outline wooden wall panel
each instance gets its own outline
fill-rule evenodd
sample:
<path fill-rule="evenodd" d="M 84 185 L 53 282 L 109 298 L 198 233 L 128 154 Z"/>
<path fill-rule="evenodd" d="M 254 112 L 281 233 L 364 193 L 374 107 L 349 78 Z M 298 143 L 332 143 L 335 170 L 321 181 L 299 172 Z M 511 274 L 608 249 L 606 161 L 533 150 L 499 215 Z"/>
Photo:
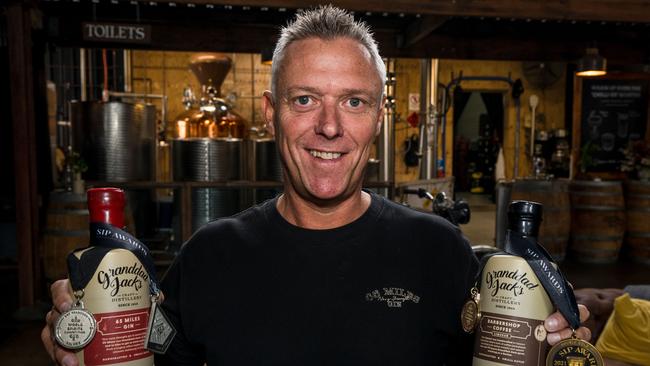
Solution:
<path fill-rule="evenodd" d="M 16 236 L 18 253 L 19 289 L 19 305 L 24 306 L 34 305 L 35 297 L 35 275 L 38 262 L 37 242 L 38 232 L 38 204 L 36 162 L 34 101 L 34 93 L 32 73 L 32 29 L 30 9 L 21 3 L 14 3 L 7 8 L 7 27 L 9 54 L 12 107 L 11 116 L 12 120 L 14 148 L 14 175 L 16 191 Z"/>

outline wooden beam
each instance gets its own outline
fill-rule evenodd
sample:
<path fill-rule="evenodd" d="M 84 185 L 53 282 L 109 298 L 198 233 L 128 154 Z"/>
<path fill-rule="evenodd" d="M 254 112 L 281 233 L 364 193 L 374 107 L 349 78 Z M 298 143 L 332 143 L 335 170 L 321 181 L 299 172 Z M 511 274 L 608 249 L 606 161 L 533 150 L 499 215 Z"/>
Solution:
<path fill-rule="evenodd" d="M 409 26 L 404 33 L 403 42 L 398 43 L 398 47 L 408 47 L 418 42 L 432 34 L 437 29 L 444 24 L 448 17 L 446 16 L 429 15 L 420 19 Z"/>
<path fill-rule="evenodd" d="M 555 61 L 576 62 L 584 53 L 584 43 L 579 40 L 527 39 L 520 39 L 512 37 L 500 36 L 485 38 L 472 38 L 433 34 L 414 45 L 406 48 L 397 47 L 394 34 L 387 32 L 375 32 L 382 56 L 387 57 L 427 58 L 485 60 Z M 650 49 L 612 41 L 599 42 L 598 46 L 601 54 L 606 56 L 609 64 L 644 64 L 650 57 Z"/>
<path fill-rule="evenodd" d="M 332 4 L 355 11 L 360 11 L 418 14 L 431 14 L 451 16 L 477 16 L 509 18 L 521 18 L 556 20 L 578 20 L 636 22 L 649 23 L 650 2 L 646 0 L 556 0 L 534 1 L 506 0 L 474 0 L 470 2 L 442 0 L 395 0 L 391 1 L 377 0 L 369 0 L 361 2 L 354 0 L 332 0 Z M 306 8 L 319 5 L 323 1 L 311 0 L 156 0 L 157 3 L 174 3 L 178 6 L 189 4 L 198 5 L 239 6 L 248 6 L 282 8 Z M 148 4 L 151 0 L 137 0 Z"/>
<path fill-rule="evenodd" d="M 36 162 L 34 99 L 32 72 L 32 29 L 30 9 L 22 3 L 14 3 L 9 5 L 6 11 L 9 58 L 11 98 L 14 156 L 14 170 L 16 206 L 16 236 L 18 257 L 19 301 L 19 306 L 30 306 L 34 304 L 35 284 L 35 269 L 38 262 L 37 240 L 38 236 L 38 204 Z"/>
<path fill-rule="evenodd" d="M 409 37 L 410 41 L 408 45 L 399 42 L 399 35 L 390 29 L 379 29 L 374 32 L 383 57 L 407 57 L 420 58 L 424 57 L 454 59 L 525 60 L 565 61 L 570 62 L 577 60 L 584 52 L 585 42 L 580 39 L 528 38 L 505 34 L 465 36 L 448 35 L 424 32 Z M 259 53 L 263 46 L 273 45 L 272 35 L 277 34 L 278 26 L 233 24 L 210 27 L 169 22 L 151 23 L 152 41 L 150 45 L 129 45 L 128 48 L 141 49 Z M 633 64 L 644 64 L 650 57 L 650 47 L 637 45 L 643 43 L 643 39 L 623 41 L 619 39 L 610 41 L 600 41 L 598 45 L 601 53 L 607 57 L 610 63 Z M 80 19 L 65 19 L 60 22 L 61 26 L 58 36 L 49 38 L 51 42 L 60 46 L 83 47 L 110 47 L 123 48 L 124 44 L 101 44 L 82 41 L 80 31 Z"/>
<path fill-rule="evenodd" d="M 527 21 L 523 20 L 466 18 L 424 15 L 419 20 L 415 15 L 364 16 L 374 31 L 383 57 L 427 57 L 465 59 L 574 61 L 581 57 L 586 46 L 595 39 L 602 54 L 612 63 L 643 64 L 650 58 L 649 36 L 645 25 L 587 23 Z M 273 36 L 292 14 L 292 9 L 287 11 L 234 8 L 215 8 L 208 11 L 199 4 L 193 8 L 178 3 L 175 8 L 162 4 L 154 6 L 146 4 L 141 5 L 139 22 L 150 25 L 153 32 L 150 45 L 135 45 L 99 43 L 90 43 L 81 39 L 81 22 L 90 19 L 90 8 L 82 4 L 49 2 L 41 5 L 49 18 L 48 31 L 49 41 L 59 46 L 88 47 L 106 47 L 190 51 L 211 51 L 257 53 L 275 43 Z M 131 2 L 123 6 L 100 3 L 96 10 L 100 20 L 130 23 L 134 21 Z M 470 7 L 479 0 L 456 0 Z"/>

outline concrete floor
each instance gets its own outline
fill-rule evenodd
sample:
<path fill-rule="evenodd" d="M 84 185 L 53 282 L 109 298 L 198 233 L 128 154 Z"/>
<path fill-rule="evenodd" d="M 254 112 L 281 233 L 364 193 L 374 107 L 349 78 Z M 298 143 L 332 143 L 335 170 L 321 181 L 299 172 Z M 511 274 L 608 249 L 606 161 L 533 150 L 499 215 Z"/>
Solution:
<path fill-rule="evenodd" d="M 489 195 L 479 194 L 474 194 L 463 192 L 456 192 L 456 200 L 463 199 L 469 203 L 471 214 L 469 224 L 460 225 L 462 232 L 472 245 L 486 245 L 495 246 L 495 240 L 496 204 L 493 203 Z"/>

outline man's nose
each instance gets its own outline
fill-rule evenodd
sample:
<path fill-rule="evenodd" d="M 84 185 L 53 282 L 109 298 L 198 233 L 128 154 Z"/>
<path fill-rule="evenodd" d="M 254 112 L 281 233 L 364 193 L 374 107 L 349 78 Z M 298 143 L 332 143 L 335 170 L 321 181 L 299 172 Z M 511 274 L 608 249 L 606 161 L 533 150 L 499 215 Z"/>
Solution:
<path fill-rule="evenodd" d="M 316 133 L 321 135 L 329 139 L 333 139 L 342 135 L 343 131 L 340 121 L 340 115 L 339 111 L 335 102 L 330 102 L 328 101 L 323 103 L 321 110 L 318 116 L 318 122 L 316 126 Z"/>

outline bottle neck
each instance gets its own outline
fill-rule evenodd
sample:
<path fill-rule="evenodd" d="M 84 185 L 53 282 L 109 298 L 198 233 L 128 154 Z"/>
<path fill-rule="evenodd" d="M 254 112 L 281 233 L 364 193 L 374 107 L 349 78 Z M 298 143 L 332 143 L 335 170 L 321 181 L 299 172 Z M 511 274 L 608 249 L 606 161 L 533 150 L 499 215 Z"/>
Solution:
<path fill-rule="evenodd" d="M 91 223 L 106 223 L 121 229 L 125 227 L 124 218 L 125 196 L 122 190 L 115 188 L 95 188 L 88 190 L 87 194 L 89 217 Z"/>
<path fill-rule="evenodd" d="M 121 229 L 125 227 L 123 209 L 107 208 L 104 207 L 91 209 L 89 208 L 90 222 L 95 223 L 106 223 Z"/>
<path fill-rule="evenodd" d="M 509 220 L 509 229 L 514 232 L 518 233 L 524 236 L 537 238 L 538 236 L 540 223 L 533 220 L 528 220 L 520 218 L 517 218 Z"/>
<path fill-rule="evenodd" d="M 508 208 L 508 228 L 512 231 L 520 234 L 526 237 L 530 237 L 537 238 L 542 219 L 542 210 L 543 206 L 539 203 L 531 201 L 520 200 L 516 200 L 511 202 Z"/>

